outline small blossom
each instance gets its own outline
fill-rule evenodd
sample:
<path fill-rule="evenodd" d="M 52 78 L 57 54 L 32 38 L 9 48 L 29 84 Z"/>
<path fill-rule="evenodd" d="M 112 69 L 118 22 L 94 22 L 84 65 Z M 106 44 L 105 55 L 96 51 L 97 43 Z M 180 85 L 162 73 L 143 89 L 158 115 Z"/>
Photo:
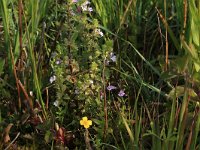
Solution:
<path fill-rule="evenodd" d="M 92 7 L 89 7 L 87 6 L 91 3 L 88 1 L 86 1 L 81 5 L 82 11 L 87 11 L 92 12 L 93 11 Z"/>
<path fill-rule="evenodd" d="M 57 99 L 53 104 L 54 106 L 58 107 L 59 105 L 59 103 Z"/>
<path fill-rule="evenodd" d="M 110 84 L 107 88 L 108 92 L 109 91 L 116 89 L 116 87 L 111 85 Z"/>
<path fill-rule="evenodd" d="M 57 66 L 58 65 L 61 63 L 61 60 L 58 60 L 55 62 Z"/>
<path fill-rule="evenodd" d="M 93 80 L 89 80 L 89 83 L 92 84 L 94 83 Z"/>
<path fill-rule="evenodd" d="M 92 121 L 90 119 L 89 121 L 87 117 L 82 117 L 82 120 L 80 120 L 80 125 L 81 125 L 85 126 L 83 127 L 87 129 L 87 127 L 88 129 L 91 124 L 92 126 Z"/>
<path fill-rule="evenodd" d="M 95 29 L 95 33 L 101 36 L 102 37 L 104 35 L 103 32 L 102 33 L 100 29 Z"/>
<path fill-rule="evenodd" d="M 50 83 L 52 83 L 56 80 L 56 76 L 54 74 L 51 78 L 50 76 Z"/>
<path fill-rule="evenodd" d="M 110 55 L 110 59 L 114 62 L 116 62 L 117 57 L 116 59 L 116 55 L 113 54 L 115 53 L 111 53 Z"/>
<path fill-rule="evenodd" d="M 77 3 L 79 1 L 77 0 L 72 0 L 72 3 Z"/>
<path fill-rule="evenodd" d="M 92 7 L 88 7 L 88 11 L 91 12 L 93 11 L 93 8 Z"/>
<path fill-rule="evenodd" d="M 124 90 L 120 90 L 120 93 L 119 91 L 118 96 L 123 97 L 125 94 Z"/>
<path fill-rule="evenodd" d="M 30 96 L 33 96 L 33 91 L 31 91 L 29 92 Z"/>

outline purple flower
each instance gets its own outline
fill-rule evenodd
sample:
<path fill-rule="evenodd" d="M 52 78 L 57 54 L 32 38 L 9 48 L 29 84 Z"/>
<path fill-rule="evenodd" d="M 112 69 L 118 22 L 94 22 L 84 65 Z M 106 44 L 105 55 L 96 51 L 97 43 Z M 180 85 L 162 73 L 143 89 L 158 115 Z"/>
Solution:
<path fill-rule="evenodd" d="M 109 91 L 116 89 L 116 87 L 111 85 L 110 84 L 107 88 L 108 92 Z"/>
<path fill-rule="evenodd" d="M 123 97 L 125 94 L 124 90 L 120 90 L 120 93 L 119 91 L 118 96 Z"/>
<path fill-rule="evenodd" d="M 91 12 L 93 11 L 93 8 L 92 7 L 88 7 L 88 11 Z"/>

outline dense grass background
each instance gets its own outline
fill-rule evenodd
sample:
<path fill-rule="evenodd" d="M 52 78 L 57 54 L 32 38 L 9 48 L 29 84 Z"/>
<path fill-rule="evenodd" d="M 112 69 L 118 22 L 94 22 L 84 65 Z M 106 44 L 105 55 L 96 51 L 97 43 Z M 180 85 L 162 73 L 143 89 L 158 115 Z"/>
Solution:
<path fill-rule="evenodd" d="M 0 7 L 0 130 L 0 149 L 113 149 L 123 149 L 127 150 L 134 149 L 167 149 L 200 149 L 200 115 L 199 111 L 200 93 L 200 63 L 199 59 L 200 45 L 200 2 L 196 0 L 113 0 L 99 1 L 93 0 L 89 1 L 81 0 L 77 1 L 67 0 L 45 0 L 41 1 L 31 0 L 0 0 Z M 80 121 L 85 115 L 92 121 L 92 126 L 86 129 L 80 125 Z"/>

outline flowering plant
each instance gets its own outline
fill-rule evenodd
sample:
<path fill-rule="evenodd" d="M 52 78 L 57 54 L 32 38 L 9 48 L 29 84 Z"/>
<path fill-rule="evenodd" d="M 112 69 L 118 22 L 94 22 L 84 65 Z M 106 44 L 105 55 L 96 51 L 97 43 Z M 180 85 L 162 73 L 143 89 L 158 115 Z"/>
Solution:
<path fill-rule="evenodd" d="M 80 125 L 84 126 L 85 129 L 86 127 L 86 129 L 90 127 L 92 125 L 92 121 L 90 119 L 89 121 L 87 117 L 83 117 L 81 121 L 80 119 Z"/>

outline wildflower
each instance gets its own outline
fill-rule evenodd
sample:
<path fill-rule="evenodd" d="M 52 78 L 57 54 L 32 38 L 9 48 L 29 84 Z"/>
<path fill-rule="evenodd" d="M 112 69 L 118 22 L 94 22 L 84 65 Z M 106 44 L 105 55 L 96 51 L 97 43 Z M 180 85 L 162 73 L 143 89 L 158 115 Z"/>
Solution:
<path fill-rule="evenodd" d="M 72 0 L 72 3 L 77 3 L 79 1 L 77 0 Z"/>
<path fill-rule="evenodd" d="M 81 125 L 85 126 L 83 127 L 87 129 L 87 127 L 88 129 L 91 124 L 92 126 L 92 121 L 90 119 L 89 121 L 87 117 L 82 117 L 82 120 L 80 120 L 80 125 Z"/>
<path fill-rule="evenodd" d="M 125 94 L 124 90 L 120 90 L 120 93 L 119 91 L 118 96 L 123 97 Z"/>
<path fill-rule="evenodd" d="M 108 92 L 109 91 L 116 89 L 116 87 L 111 85 L 110 84 L 107 88 Z"/>
<path fill-rule="evenodd" d="M 116 62 L 116 55 L 113 54 L 115 53 L 111 53 L 110 55 L 110 59 L 114 62 Z"/>
<path fill-rule="evenodd" d="M 61 60 L 58 60 L 55 62 L 57 66 L 58 65 L 61 63 Z"/>
<path fill-rule="evenodd" d="M 30 96 L 33 96 L 33 91 L 31 91 L 29 92 Z"/>
<path fill-rule="evenodd" d="M 82 11 L 87 11 L 92 12 L 93 11 L 92 7 L 89 7 L 87 6 L 91 3 L 88 1 L 86 1 L 81 5 Z"/>
<path fill-rule="evenodd" d="M 51 78 L 50 76 L 50 83 L 52 83 L 56 80 L 56 76 L 54 74 Z"/>
<path fill-rule="evenodd" d="M 59 103 L 57 99 L 53 104 L 54 106 L 58 107 L 59 105 Z"/>
<path fill-rule="evenodd" d="M 92 7 L 88 7 L 88 11 L 91 12 L 93 11 L 93 8 Z"/>
<path fill-rule="evenodd" d="M 95 33 L 101 36 L 102 37 L 104 35 L 103 32 L 102 33 L 100 29 L 95 29 Z"/>
<path fill-rule="evenodd" d="M 94 83 L 93 80 L 89 80 L 89 83 L 92 84 Z"/>

